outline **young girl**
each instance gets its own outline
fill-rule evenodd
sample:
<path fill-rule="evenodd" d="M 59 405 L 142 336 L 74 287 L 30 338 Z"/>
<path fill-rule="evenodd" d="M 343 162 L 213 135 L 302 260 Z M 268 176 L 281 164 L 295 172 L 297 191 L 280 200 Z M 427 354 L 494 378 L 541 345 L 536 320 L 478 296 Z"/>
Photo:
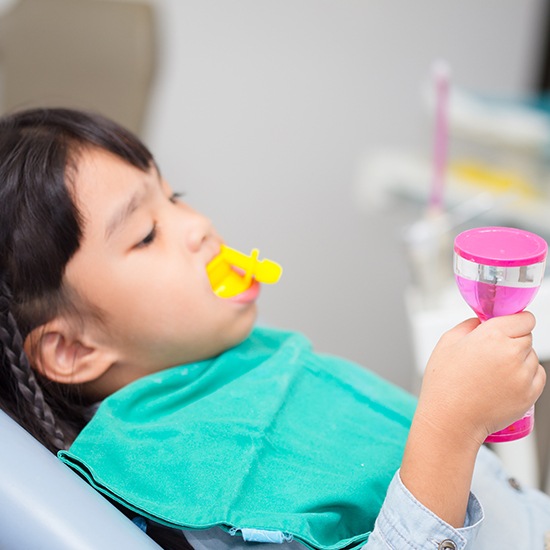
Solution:
<path fill-rule="evenodd" d="M 313 353 L 302 336 L 254 327 L 259 284 L 229 300 L 215 296 L 205 270 L 224 242 L 207 219 L 182 202 L 163 179 L 149 151 L 133 135 L 103 117 L 65 109 L 40 109 L 7 116 L 0 120 L 0 398 L 1 407 L 47 447 L 82 474 L 133 517 L 140 514 L 148 533 L 169 548 L 223 548 L 244 546 L 243 538 L 322 548 L 427 548 L 442 549 L 483 548 L 543 549 L 545 532 L 550 529 L 550 499 L 539 492 L 510 485 L 494 456 L 481 445 L 487 436 L 522 416 L 542 392 L 546 377 L 532 346 L 533 317 L 528 312 L 480 323 L 471 318 L 443 335 L 429 361 L 419 401 L 348 362 Z M 186 486 L 173 490 L 183 476 Z"/>

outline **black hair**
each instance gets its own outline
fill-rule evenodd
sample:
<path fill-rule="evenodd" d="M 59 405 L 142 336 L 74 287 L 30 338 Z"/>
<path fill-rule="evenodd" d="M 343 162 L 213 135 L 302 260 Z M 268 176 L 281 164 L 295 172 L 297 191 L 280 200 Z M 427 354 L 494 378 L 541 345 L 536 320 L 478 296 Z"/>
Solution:
<path fill-rule="evenodd" d="M 94 147 L 108 151 L 143 171 L 148 170 L 154 161 L 150 152 L 136 136 L 112 121 L 96 114 L 68 109 L 33 109 L 0 117 L 0 407 L 12 417 L 52 452 L 68 446 L 86 422 L 87 408 L 77 387 L 50 382 L 33 369 L 24 350 L 25 337 L 34 329 L 75 306 L 75 298 L 64 283 L 64 273 L 67 263 L 79 248 L 83 230 L 83 221 L 71 194 L 72 179 L 76 172 L 79 155 L 87 148 Z"/>
<path fill-rule="evenodd" d="M 143 171 L 149 170 L 154 163 L 151 153 L 136 136 L 116 123 L 97 114 L 63 108 L 20 111 L 0 118 L 0 407 L 52 452 L 67 448 L 89 419 L 89 409 L 76 386 L 53 383 L 34 370 L 24 349 L 25 338 L 33 330 L 60 314 L 75 310 L 78 298 L 64 283 L 64 273 L 68 262 L 79 248 L 83 232 L 83 220 L 71 194 L 80 154 L 88 148 L 99 148 L 109 152 Z M 181 531 L 164 527 L 148 521 L 147 533 L 165 549 L 192 549 Z M 135 514 L 123 508 L 123 513 L 132 518 Z"/>

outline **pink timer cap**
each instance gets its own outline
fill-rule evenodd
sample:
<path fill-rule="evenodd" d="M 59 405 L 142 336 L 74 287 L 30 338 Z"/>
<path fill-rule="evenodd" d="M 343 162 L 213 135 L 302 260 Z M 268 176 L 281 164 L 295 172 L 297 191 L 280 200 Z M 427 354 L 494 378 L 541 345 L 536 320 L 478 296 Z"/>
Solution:
<path fill-rule="evenodd" d="M 454 245 L 454 252 L 464 259 L 480 264 L 507 267 L 524 266 L 538 263 L 545 260 L 548 247 L 546 241 L 537 235 L 524 230 L 505 227 L 484 227 L 464 231 L 456 237 Z"/>

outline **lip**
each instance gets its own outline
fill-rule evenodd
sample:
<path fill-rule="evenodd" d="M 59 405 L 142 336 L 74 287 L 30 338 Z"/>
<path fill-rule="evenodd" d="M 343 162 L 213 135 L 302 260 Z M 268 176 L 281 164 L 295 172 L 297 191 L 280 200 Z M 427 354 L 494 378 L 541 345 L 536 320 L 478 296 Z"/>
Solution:
<path fill-rule="evenodd" d="M 251 286 L 243 292 L 235 296 L 228 298 L 224 298 L 224 299 L 232 302 L 244 304 L 254 302 L 257 298 L 260 292 L 260 283 L 253 279 Z"/>

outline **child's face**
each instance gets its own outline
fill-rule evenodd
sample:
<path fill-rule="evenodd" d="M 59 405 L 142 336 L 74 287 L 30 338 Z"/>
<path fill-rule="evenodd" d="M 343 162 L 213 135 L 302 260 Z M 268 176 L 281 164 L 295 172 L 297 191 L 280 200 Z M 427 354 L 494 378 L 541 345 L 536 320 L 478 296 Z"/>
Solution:
<path fill-rule="evenodd" d="M 103 313 L 101 329 L 94 329 L 100 342 L 116 352 L 115 374 L 111 385 L 121 386 L 146 374 L 179 364 L 209 358 L 242 341 L 250 332 L 256 317 L 255 301 L 242 302 L 219 298 L 212 292 L 205 266 L 219 253 L 221 240 L 208 219 L 173 197 L 171 189 L 154 168 L 145 173 L 103 150 L 93 149 L 83 152 L 79 162 L 75 182 L 76 203 L 84 218 L 84 232 L 81 247 L 67 265 L 66 280 L 84 298 Z"/>

